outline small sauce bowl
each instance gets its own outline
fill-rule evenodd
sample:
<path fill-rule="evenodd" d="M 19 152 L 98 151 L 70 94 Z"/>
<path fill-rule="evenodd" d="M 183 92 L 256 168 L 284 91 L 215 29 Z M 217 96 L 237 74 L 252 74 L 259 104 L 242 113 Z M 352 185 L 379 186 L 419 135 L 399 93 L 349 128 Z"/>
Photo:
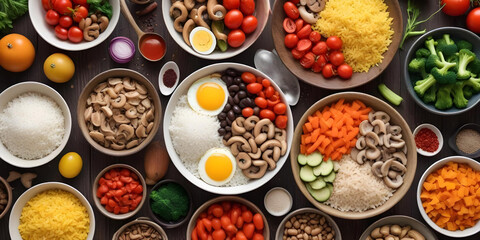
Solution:
<path fill-rule="evenodd" d="M 476 158 L 480 157 L 480 150 L 477 150 L 477 151 L 470 154 L 464 152 L 459 149 L 456 143 L 456 140 L 457 136 L 462 130 L 469 129 L 476 130 L 474 131 L 480 132 L 480 125 L 472 123 L 468 123 L 458 128 L 458 129 L 449 139 L 448 144 L 452 150 L 454 150 L 457 154 L 471 158 Z"/>
<path fill-rule="evenodd" d="M 416 128 L 413 133 L 414 139 L 415 137 L 421 129 L 425 128 L 429 129 L 433 132 L 434 132 L 437 137 L 438 141 L 439 144 L 437 149 L 433 152 L 429 152 L 424 150 L 417 147 L 416 146 L 417 153 L 421 154 L 421 155 L 430 157 L 431 156 L 435 156 L 436 154 L 440 152 L 443 147 L 443 137 L 441 133 L 438 128 L 431 124 L 426 123 L 418 126 Z"/>
<path fill-rule="evenodd" d="M 270 190 L 265 194 L 264 201 L 264 205 L 266 210 L 273 216 L 282 216 L 289 212 L 291 210 L 293 203 L 293 199 L 290 193 L 286 189 L 279 187 L 275 187 Z M 279 197 L 285 197 L 288 199 L 282 199 Z M 276 206 L 273 205 L 278 205 Z M 275 208 L 280 208 L 278 209 Z"/>

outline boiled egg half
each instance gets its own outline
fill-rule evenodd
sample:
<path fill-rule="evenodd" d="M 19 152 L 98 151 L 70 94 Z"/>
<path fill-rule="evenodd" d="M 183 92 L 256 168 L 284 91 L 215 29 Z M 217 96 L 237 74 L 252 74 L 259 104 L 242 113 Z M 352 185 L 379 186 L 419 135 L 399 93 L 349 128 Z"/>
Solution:
<path fill-rule="evenodd" d="M 213 33 L 208 29 L 204 27 L 195 27 L 191 32 L 189 36 L 189 40 L 192 46 L 195 51 L 201 54 L 209 54 L 213 52 L 216 46 L 216 39 Z"/>
<path fill-rule="evenodd" d="M 228 149 L 220 148 L 212 148 L 207 151 L 201 159 L 199 163 L 198 170 L 200 176 L 202 180 L 211 185 L 220 186 L 225 184 L 229 182 L 232 178 L 234 174 L 236 169 L 236 165 L 235 158 Z"/>
<path fill-rule="evenodd" d="M 187 99 L 190 106 L 193 110 L 199 113 L 212 116 L 218 115 L 223 109 L 227 102 L 229 96 L 226 84 L 219 78 L 211 76 L 207 76 L 198 80 L 192 84 L 188 90 L 187 95 Z"/>

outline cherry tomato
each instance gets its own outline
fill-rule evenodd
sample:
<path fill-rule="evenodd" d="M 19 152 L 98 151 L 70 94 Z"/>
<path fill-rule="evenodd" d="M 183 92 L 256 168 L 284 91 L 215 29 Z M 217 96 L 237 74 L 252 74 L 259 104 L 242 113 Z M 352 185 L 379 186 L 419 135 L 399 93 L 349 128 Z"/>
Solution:
<path fill-rule="evenodd" d="M 256 97 L 254 101 L 256 105 L 257 106 L 261 108 L 262 108 L 262 109 L 267 107 L 267 100 L 265 98 L 261 97 Z"/>
<path fill-rule="evenodd" d="M 317 43 L 316 43 L 314 47 L 312 48 L 312 52 L 317 55 L 322 55 L 327 53 L 328 52 L 328 48 L 326 42 L 322 41 L 321 41 Z"/>
<path fill-rule="evenodd" d="M 262 216 L 258 213 L 256 213 L 253 217 L 253 222 L 255 226 L 256 229 L 258 230 L 262 230 L 264 228 L 264 224 Z"/>
<path fill-rule="evenodd" d="M 459 16 L 464 14 L 469 9 L 470 5 L 470 0 L 442 0 L 440 5 L 445 5 L 442 9 L 443 12 L 448 15 L 453 16 Z"/>
<path fill-rule="evenodd" d="M 253 32 L 256 30 L 258 23 L 257 19 L 255 16 L 251 15 L 244 17 L 241 27 L 245 34 L 248 34 Z"/>
<path fill-rule="evenodd" d="M 280 115 L 276 117 L 275 122 L 276 127 L 280 128 L 281 129 L 285 129 L 287 126 L 288 119 L 287 116 L 283 115 Z"/>
<path fill-rule="evenodd" d="M 269 80 L 267 79 L 262 79 L 261 83 L 263 87 L 267 88 L 267 87 L 271 86 L 271 84 Z"/>
<path fill-rule="evenodd" d="M 68 28 L 73 25 L 73 20 L 70 16 L 66 15 L 64 15 L 60 17 L 59 22 L 60 26 L 65 27 L 63 28 Z"/>
<path fill-rule="evenodd" d="M 310 33 L 312 32 L 311 27 L 311 25 L 309 24 L 307 24 L 301 28 L 297 33 L 297 35 L 300 39 L 304 39 L 309 37 Z"/>
<path fill-rule="evenodd" d="M 247 108 L 243 108 L 242 111 L 242 115 L 246 118 L 247 118 L 253 115 L 254 112 L 252 108 L 250 107 L 245 107 Z"/>
<path fill-rule="evenodd" d="M 328 47 L 329 48 L 333 50 L 340 50 L 342 46 L 342 41 L 339 37 L 335 36 L 331 36 L 327 38 L 326 43 Z"/>
<path fill-rule="evenodd" d="M 249 224 L 245 224 L 243 228 L 243 232 L 244 232 L 246 237 L 249 239 L 251 239 L 253 237 L 255 229 L 255 227 L 253 223 L 247 223 Z"/>
<path fill-rule="evenodd" d="M 212 225 L 213 229 L 217 230 L 221 229 L 221 223 L 219 218 L 214 218 L 210 221 L 212 221 Z"/>
<path fill-rule="evenodd" d="M 343 53 L 342 53 L 338 51 L 334 51 L 329 54 L 329 60 L 334 66 L 338 66 L 344 63 L 344 57 Z"/>
<path fill-rule="evenodd" d="M 244 222 L 249 223 L 253 220 L 253 215 L 251 211 L 247 210 L 242 212 L 242 217 L 244 221 Z"/>
<path fill-rule="evenodd" d="M 83 32 L 79 27 L 73 26 L 68 30 L 68 39 L 72 42 L 77 43 L 82 41 L 83 39 Z"/>
<path fill-rule="evenodd" d="M 234 9 L 238 9 L 240 5 L 240 0 L 223 0 L 223 1 L 222 5 L 228 10 Z"/>
<path fill-rule="evenodd" d="M 300 61 L 300 63 L 304 68 L 308 69 L 312 67 L 314 62 L 315 62 L 315 55 L 311 52 L 309 52 L 303 56 Z"/>
<path fill-rule="evenodd" d="M 244 233 L 243 231 L 238 231 L 235 237 L 236 240 L 247 240 L 247 238 Z"/>
<path fill-rule="evenodd" d="M 253 0 L 241 0 L 240 3 L 240 11 L 245 15 L 252 15 L 254 13 L 255 9 L 255 1 Z"/>
<path fill-rule="evenodd" d="M 78 23 L 83 19 L 88 17 L 88 9 L 86 7 L 82 6 L 78 6 L 74 9 L 73 14 L 73 20 Z"/>
<path fill-rule="evenodd" d="M 59 14 L 66 15 L 70 13 L 72 8 L 72 2 L 69 0 L 56 0 L 51 2 L 53 2 L 53 9 L 57 11 Z"/>
<path fill-rule="evenodd" d="M 298 18 L 299 16 L 299 11 L 295 4 L 291 2 L 288 1 L 284 3 L 283 8 L 285 12 L 288 17 L 294 20 Z"/>
<path fill-rule="evenodd" d="M 260 92 L 261 90 L 262 92 L 263 86 L 259 83 L 251 83 L 246 86 L 248 92 L 252 94 L 256 94 Z"/>
<path fill-rule="evenodd" d="M 237 9 L 233 9 L 226 13 L 224 20 L 225 26 L 229 28 L 230 29 L 235 29 L 239 28 L 242 24 L 243 19 L 243 15 L 242 12 Z"/>
<path fill-rule="evenodd" d="M 53 9 L 53 5 L 51 1 L 52 0 L 42 0 L 42 5 L 45 11 L 47 11 Z"/>
<path fill-rule="evenodd" d="M 301 39 L 297 44 L 297 50 L 301 51 L 305 51 L 305 52 L 310 50 L 312 46 L 312 42 L 308 39 Z"/>
<path fill-rule="evenodd" d="M 87 1 L 88 0 L 73 0 L 73 3 L 76 5 L 80 5 L 86 7 L 88 6 Z"/>
<path fill-rule="evenodd" d="M 263 235 L 259 233 L 255 233 L 252 239 L 253 240 L 264 240 L 264 236 Z"/>
<path fill-rule="evenodd" d="M 296 34 L 290 33 L 285 36 L 285 41 L 284 39 L 285 45 L 288 48 L 292 48 L 296 47 L 299 40 Z"/>
<path fill-rule="evenodd" d="M 294 33 L 296 29 L 296 27 L 295 22 L 291 19 L 287 17 L 288 18 L 285 18 L 283 22 L 283 26 L 284 30 L 288 33 Z"/>
<path fill-rule="evenodd" d="M 54 26 L 58 25 L 60 16 L 59 15 L 55 10 L 48 10 L 45 16 L 45 19 L 48 24 Z"/>
<path fill-rule="evenodd" d="M 271 98 L 275 93 L 275 91 L 273 87 L 272 86 L 268 86 L 265 90 L 264 93 L 265 91 L 265 97 L 267 98 Z"/>
<path fill-rule="evenodd" d="M 243 72 L 241 76 L 242 80 L 246 83 L 252 83 L 256 82 L 256 76 L 253 74 L 249 72 Z"/>
<path fill-rule="evenodd" d="M 259 114 L 261 119 L 263 119 L 267 118 L 271 120 L 273 122 L 275 119 L 275 113 L 272 111 L 268 109 L 262 109 Z"/>
<path fill-rule="evenodd" d="M 219 229 L 214 231 L 213 230 L 212 236 L 213 240 L 224 240 L 226 238 L 226 234 L 224 230 L 223 229 Z"/>
<path fill-rule="evenodd" d="M 312 31 L 309 36 L 309 39 L 314 43 L 316 43 L 320 41 L 321 39 L 321 35 L 320 33 L 316 31 Z"/>
<path fill-rule="evenodd" d="M 296 60 L 297 58 L 297 60 L 302 58 L 305 54 L 305 52 L 303 52 L 299 51 L 295 48 L 291 50 L 292 55 Z"/>
<path fill-rule="evenodd" d="M 314 63 L 312 67 L 312 71 L 315 72 L 321 72 L 323 68 L 327 62 L 327 59 L 325 55 L 319 55 Z"/>
<path fill-rule="evenodd" d="M 304 24 L 304 20 L 300 18 L 296 20 L 295 19 L 296 31 L 297 32 L 299 31 L 303 28 Z"/>
<path fill-rule="evenodd" d="M 238 47 L 242 45 L 245 41 L 245 34 L 243 31 L 236 29 L 238 30 L 234 30 L 229 33 L 227 39 L 228 44 L 232 47 Z"/>
<path fill-rule="evenodd" d="M 345 63 L 338 66 L 337 71 L 338 74 L 341 78 L 346 79 L 348 79 L 352 77 L 353 71 L 351 66 Z"/>
<path fill-rule="evenodd" d="M 58 24 L 55 28 L 55 34 L 59 39 L 66 40 L 68 39 L 68 30 L 65 28 L 59 25 Z"/>
<path fill-rule="evenodd" d="M 326 78 L 330 78 L 334 76 L 334 69 L 332 64 L 328 63 L 323 67 L 322 71 L 322 75 Z"/>
<path fill-rule="evenodd" d="M 478 34 L 479 32 L 480 34 L 480 7 L 477 7 L 469 12 L 466 19 L 466 24 L 469 30 Z"/>
<path fill-rule="evenodd" d="M 275 105 L 273 109 L 273 111 L 277 114 L 283 114 L 285 113 L 287 108 L 286 106 L 287 105 L 283 103 L 279 103 Z"/>

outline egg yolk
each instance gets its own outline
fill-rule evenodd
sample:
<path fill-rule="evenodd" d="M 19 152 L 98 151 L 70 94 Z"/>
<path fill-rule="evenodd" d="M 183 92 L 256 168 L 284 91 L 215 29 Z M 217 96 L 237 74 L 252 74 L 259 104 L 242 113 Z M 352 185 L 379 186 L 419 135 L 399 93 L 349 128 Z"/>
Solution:
<path fill-rule="evenodd" d="M 213 180 L 218 181 L 222 181 L 226 179 L 230 176 L 231 173 L 233 168 L 231 160 L 224 154 L 218 153 L 214 153 L 210 155 L 206 161 L 205 166 L 205 170 L 207 175 Z"/>
<path fill-rule="evenodd" d="M 213 40 L 211 36 L 207 31 L 200 30 L 196 32 L 195 32 L 192 39 L 193 44 L 195 48 L 196 49 L 200 52 L 204 52 L 208 51 L 211 47 L 213 43 Z"/>
<path fill-rule="evenodd" d="M 225 93 L 223 89 L 219 84 L 211 82 L 206 82 L 208 83 L 203 83 L 198 89 L 196 95 L 197 101 L 198 103 L 203 109 L 208 110 L 214 110 L 218 109 L 222 106 L 225 99 Z"/>

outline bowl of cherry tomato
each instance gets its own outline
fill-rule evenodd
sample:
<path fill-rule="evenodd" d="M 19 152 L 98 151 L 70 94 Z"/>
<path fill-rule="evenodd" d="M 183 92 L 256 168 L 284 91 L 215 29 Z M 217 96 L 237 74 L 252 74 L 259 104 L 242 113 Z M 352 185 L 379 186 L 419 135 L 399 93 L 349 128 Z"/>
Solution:
<path fill-rule="evenodd" d="M 87 0 L 33 0 L 28 2 L 30 19 L 36 31 L 45 41 L 54 46 L 61 49 L 71 51 L 80 51 L 94 47 L 101 43 L 108 38 L 115 28 L 118 22 L 120 13 L 120 5 L 119 1 L 109 0 L 102 0 L 97 3 L 87 4 Z"/>
<path fill-rule="evenodd" d="M 145 201 L 147 192 L 145 180 L 138 170 L 129 165 L 123 164 L 113 164 L 102 170 L 97 176 L 94 182 L 92 190 L 92 195 L 96 206 L 102 214 L 112 219 L 119 220 L 126 219 L 136 214 L 141 208 Z"/>
<path fill-rule="evenodd" d="M 198 208 L 191 218 L 187 228 L 186 235 L 186 240 L 199 239 L 211 239 L 215 240 L 228 238 L 229 239 L 250 239 L 259 240 L 270 239 L 270 232 L 267 220 L 265 216 L 257 206 L 251 202 L 243 198 L 235 196 L 222 196 L 210 200 L 206 202 Z"/>
<path fill-rule="evenodd" d="M 268 21 L 270 6 L 269 0 L 242 0 L 204 1 L 200 3 L 188 0 L 186 1 L 162 1 L 162 14 L 168 31 L 177 44 L 190 54 L 204 59 L 217 60 L 234 57 L 250 47 L 260 36 Z M 210 47 L 214 48 L 213 52 L 205 50 L 203 53 L 195 48 L 195 42 L 199 43 L 202 41 Z M 203 27 L 201 32 L 205 33 L 200 40 L 200 34 L 196 34 L 198 27 Z M 207 38 L 207 34 L 212 37 Z"/>

